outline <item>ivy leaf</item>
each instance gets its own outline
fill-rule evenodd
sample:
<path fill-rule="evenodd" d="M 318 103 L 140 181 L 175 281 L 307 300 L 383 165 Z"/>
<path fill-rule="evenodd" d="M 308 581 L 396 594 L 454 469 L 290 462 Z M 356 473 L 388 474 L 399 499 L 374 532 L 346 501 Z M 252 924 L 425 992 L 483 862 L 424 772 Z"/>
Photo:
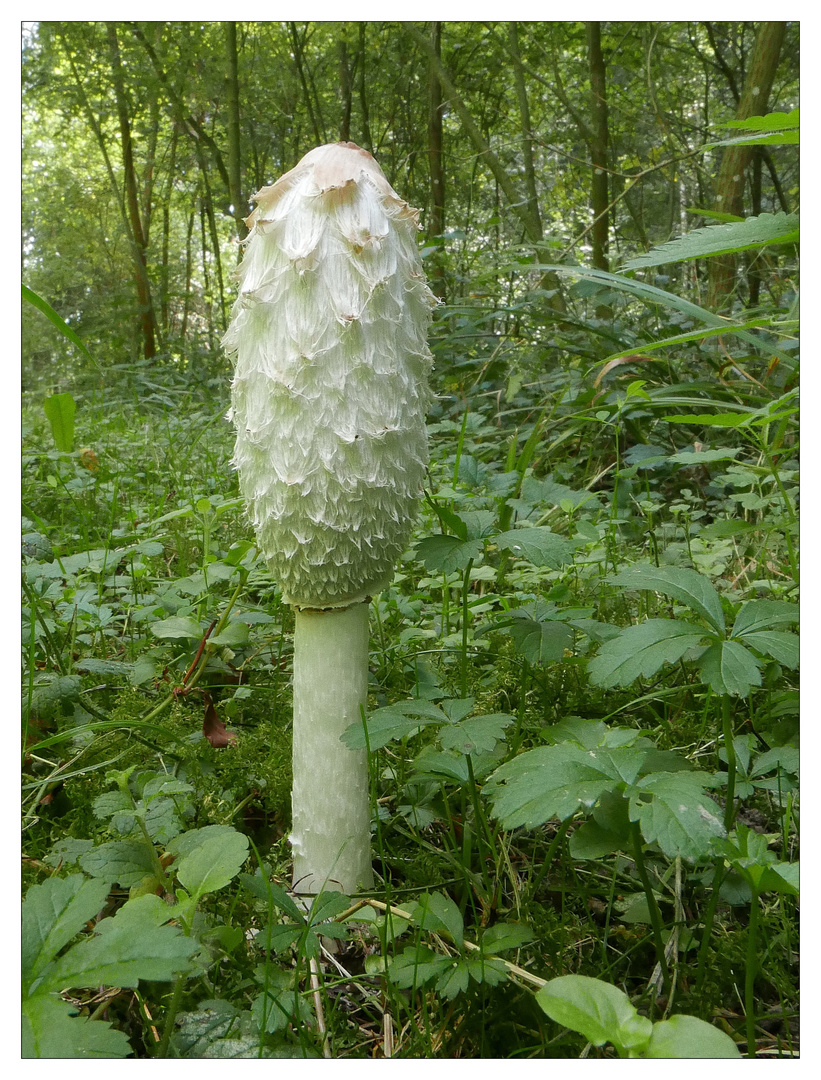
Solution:
<path fill-rule="evenodd" d="M 506 828 L 524 827 L 533 828 L 553 818 L 564 820 L 581 808 L 591 809 L 603 793 L 621 784 L 630 785 L 635 781 L 646 753 L 644 749 L 621 748 L 611 749 L 585 749 L 575 744 L 566 742 L 551 746 L 540 747 L 520 755 L 498 768 L 489 778 L 485 787 L 493 803 L 494 814 Z"/>
<path fill-rule="evenodd" d="M 632 821 L 638 821 L 644 838 L 649 843 L 656 843 L 670 859 L 680 856 L 692 862 L 705 857 L 712 852 L 715 841 L 726 836 L 718 805 L 704 793 L 706 778 L 697 772 L 651 773 L 642 779 L 630 795 L 629 804 L 629 816 Z M 652 798 L 645 802 L 649 794 Z"/>
<path fill-rule="evenodd" d="M 704 628 L 684 621 L 661 619 L 650 619 L 620 631 L 618 636 L 605 642 L 597 655 L 588 664 L 588 674 L 594 684 L 607 688 L 615 686 L 627 686 L 640 677 L 652 677 L 665 663 L 674 664 L 700 644 L 706 634 Z"/>
<path fill-rule="evenodd" d="M 493 539 L 497 546 L 529 561 L 535 566 L 547 566 L 557 570 L 563 565 L 572 561 L 573 555 L 573 546 L 567 539 L 552 532 L 547 526 L 515 529 L 497 535 Z"/>
<path fill-rule="evenodd" d="M 656 591 L 679 601 L 704 618 L 716 632 L 723 633 L 726 627 L 720 598 L 709 579 L 695 571 L 686 568 L 672 567 L 666 568 L 642 567 L 628 570 L 605 578 L 609 583 L 624 588 Z"/>
<path fill-rule="evenodd" d="M 747 696 L 752 686 L 761 685 L 761 672 L 756 658 L 745 646 L 734 640 L 716 641 L 705 651 L 699 660 L 699 668 L 703 679 L 718 695 L 729 694 L 735 696 Z"/>

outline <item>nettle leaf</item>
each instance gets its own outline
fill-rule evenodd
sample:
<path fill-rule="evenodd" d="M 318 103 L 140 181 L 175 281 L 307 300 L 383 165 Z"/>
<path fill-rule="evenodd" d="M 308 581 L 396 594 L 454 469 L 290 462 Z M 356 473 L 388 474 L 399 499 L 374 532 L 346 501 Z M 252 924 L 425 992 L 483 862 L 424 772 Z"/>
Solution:
<path fill-rule="evenodd" d="M 606 578 L 609 583 L 624 588 L 655 591 L 671 597 L 686 605 L 706 620 L 716 632 L 723 633 L 726 626 L 720 598 L 709 579 L 693 570 L 677 567 L 661 568 L 640 566 Z"/>
<path fill-rule="evenodd" d="M 741 222 L 707 226 L 693 230 L 677 239 L 655 247 L 645 254 L 635 257 L 624 264 L 624 269 L 637 269 L 699 258 L 716 256 L 774 244 L 797 243 L 799 239 L 799 215 L 780 212 L 773 214 L 764 213 Z"/>
<path fill-rule="evenodd" d="M 723 839 L 726 835 L 719 807 L 704 791 L 708 778 L 697 772 L 651 773 L 641 780 L 629 797 L 629 813 L 631 821 L 638 821 L 644 838 L 649 843 L 656 843 L 669 858 L 681 857 L 693 862 L 711 854 L 716 840 Z"/>
<path fill-rule="evenodd" d="M 192 831 L 199 838 L 196 846 L 188 850 L 174 867 L 178 881 L 195 898 L 221 889 L 237 875 L 247 857 L 248 849 L 248 837 L 227 826 L 206 826 Z M 169 850 L 173 849 L 176 840 L 169 846 Z M 190 832 L 181 836 L 192 836 Z"/>
<path fill-rule="evenodd" d="M 441 729 L 439 736 L 440 745 L 445 749 L 453 749 L 462 754 L 487 753 L 493 750 L 497 743 L 505 740 L 505 730 L 516 718 L 508 714 L 487 714 L 461 721 L 449 727 Z"/>
<path fill-rule="evenodd" d="M 687 1015 L 676 1015 L 667 1020 L 655 1022 L 648 1047 L 643 1054 L 644 1058 L 659 1059 L 713 1058 L 720 1059 L 741 1057 L 740 1051 L 733 1040 L 727 1033 L 699 1018 Z"/>
<path fill-rule="evenodd" d="M 94 918 L 104 906 L 111 885 L 107 881 L 88 879 L 81 874 L 75 874 L 65 878 L 51 878 L 28 889 L 22 908 L 22 955 L 21 962 L 24 984 L 30 983 L 70 940 L 78 934 L 88 922 Z"/>
<path fill-rule="evenodd" d="M 362 722 L 352 724 L 342 733 L 341 740 L 352 750 L 363 749 L 369 744 L 371 751 L 380 748 L 393 740 L 405 738 L 415 733 L 424 726 L 434 723 L 447 724 L 448 718 L 444 712 L 431 702 L 420 700 L 412 700 L 398 703 L 375 710 L 367 718 L 367 744 Z"/>
<path fill-rule="evenodd" d="M 457 537 L 448 535 L 436 535 L 424 539 L 416 545 L 416 556 L 422 560 L 428 572 L 448 573 L 465 570 L 470 562 L 478 559 L 484 551 L 484 540 L 478 539 L 463 541 Z"/>
<path fill-rule="evenodd" d="M 732 637 L 740 637 L 745 636 L 749 633 L 772 629 L 777 626 L 793 624 L 799 622 L 799 608 L 797 604 L 784 601 L 762 600 L 753 600 L 744 604 L 736 617 L 732 630 Z"/>
<path fill-rule="evenodd" d="M 612 1042 L 622 1054 L 642 1048 L 649 1042 L 653 1028 L 652 1021 L 639 1015 L 625 993 L 616 987 L 597 979 L 576 975 L 567 975 L 549 981 L 536 993 L 536 1000 L 547 1015 L 556 1022 L 581 1034 L 596 1047 Z"/>
<path fill-rule="evenodd" d="M 565 538 L 554 533 L 546 526 L 515 529 L 497 535 L 493 539 L 497 546 L 529 561 L 535 566 L 547 566 L 553 569 L 558 569 L 563 565 L 572 561 L 574 548 L 571 542 Z"/>
<path fill-rule="evenodd" d="M 153 851 L 149 845 L 143 842 L 128 840 L 118 840 L 109 842 L 94 848 L 79 858 L 79 865 L 84 871 L 94 877 L 117 883 L 124 888 L 130 888 L 138 884 L 146 877 L 155 874 L 157 870 Z"/>
<path fill-rule="evenodd" d="M 80 942 L 63 955 L 47 972 L 37 992 L 60 991 L 67 987 L 80 988 L 101 986 L 136 987 L 140 980 L 169 981 L 190 970 L 190 957 L 201 947 L 196 940 L 184 936 L 179 927 L 160 925 L 159 920 L 169 921 L 175 912 L 158 897 L 149 895 L 130 900 L 111 918 L 102 920 L 95 928 L 95 935 Z"/>
<path fill-rule="evenodd" d="M 797 669 L 799 665 L 800 654 L 799 639 L 796 634 L 780 631 L 756 631 L 743 634 L 744 643 L 759 652 L 771 657 L 781 664 L 791 669 Z"/>
<path fill-rule="evenodd" d="M 485 788 L 493 803 L 493 812 L 506 828 L 524 827 L 533 828 L 553 818 L 566 819 L 581 808 L 591 809 L 603 793 L 621 784 L 630 785 L 635 781 L 646 753 L 644 749 L 620 748 L 612 749 L 585 749 L 573 743 L 561 743 L 554 746 L 540 747 L 522 754 L 501 766 L 488 779 Z"/>
<path fill-rule="evenodd" d="M 627 686 L 640 677 L 647 678 L 656 674 L 665 663 L 673 664 L 698 647 L 707 633 L 703 627 L 680 620 L 650 619 L 622 630 L 618 636 L 605 642 L 597 655 L 588 662 L 588 675 L 593 683 L 602 687 Z"/>
<path fill-rule="evenodd" d="M 761 685 L 761 673 L 757 659 L 745 646 L 734 640 L 717 641 L 705 651 L 697 663 L 703 679 L 718 695 L 729 694 L 735 696 L 746 696 L 752 687 Z"/>
<path fill-rule="evenodd" d="M 22 1003 L 21 1057 L 25 1059 L 110 1059 L 127 1057 L 133 1051 L 126 1034 L 113 1028 L 109 1022 L 75 1016 L 77 1007 L 54 996 L 37 994 Z"/>

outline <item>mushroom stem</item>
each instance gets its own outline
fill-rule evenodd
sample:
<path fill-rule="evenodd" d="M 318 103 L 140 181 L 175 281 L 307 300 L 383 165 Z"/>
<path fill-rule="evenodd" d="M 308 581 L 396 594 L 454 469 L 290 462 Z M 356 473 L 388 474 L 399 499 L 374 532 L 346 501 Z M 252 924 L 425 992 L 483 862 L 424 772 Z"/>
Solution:
<path fill-rule="evenodd" d="M 339 738 L 347 727 L 360 721 L 362 707 L 366 706 L 368 682 L 369 604 L 357 602 L 349 607 L 325 610 L 295 609 L 292 813 L 293 889 L 296 894 L 317 893 L 325 889 L 340 890 L 348 894 L 372 888 L 368 770 L 366 752 L 350 750 Z"/>

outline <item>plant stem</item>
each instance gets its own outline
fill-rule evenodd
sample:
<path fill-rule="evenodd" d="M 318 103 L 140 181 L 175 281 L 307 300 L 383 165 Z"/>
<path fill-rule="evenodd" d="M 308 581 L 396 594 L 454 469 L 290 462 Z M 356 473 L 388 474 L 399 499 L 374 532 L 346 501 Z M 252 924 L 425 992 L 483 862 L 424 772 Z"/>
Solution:
<path fill-rule="evenodd" d="M 727 832 L 731 830 L 735 814 L 734 800 L 735 796 L 736 758 L 733 733 L 731 701 L 729 695 L 725 694 L 721 698 L 722 706 L 722 718 L 723 738 L 727 760 L 727 783 L 724 824 Z"/>
<path fill-rule="evenodd" d="M 711 895 L 703 922 L 704 927 L 697 958 L 697 967 L 698 975 L 695 993 L 696 997 L 700 995 L 706 973 L 706 957 L 716 913 L 720 897 L 720 888 L 724 875 L 724 861 L 721 857 L 714 860 L 714 870 Z"/>
<path fill-rule="evenodd" d="M 633 821 L 631 828 L 635 860 L 638 873 L 647 899 L 654 939 L 657 958 L 661 970 L 665 994 L 670 995 L 670 977 L 665 952 L 663 937 L 663 926 L 660 912 L 656 898 L 651 885 L 644 858 L 641 835 L 638 823 Z"/>
<path fill-rule="evenodd" d="M 755 1006 L 754 987 L 758 964 L 757 945 L 759 906 L 759 894 L 753 885 L 748 930 L 748 935 L 745 978 L 745 1014 L 748 1056 L 754 1059 L 756 1050 L 755 1031 Z"/>
<path fill-rule="evenodd" d="M 170 1041 L 183 993 L 185 978 L 181 976 L 176 979 L 171 1001 L 167 1010 L 164 1023 L 162 1037 L 155 1056 L 161 1058 L 167 1057 Z"/>
<path fill-rule="evenodd" d="M 466 699 L 468 687 L 468 655 L 467 651 L 468 629 L 468 603 L 470 584 L 470 575 L 473 565 L 472 558 L 468 563 L 464 573 L 462 603 L 462 641 L 461 664 L 461 697 Z"/>

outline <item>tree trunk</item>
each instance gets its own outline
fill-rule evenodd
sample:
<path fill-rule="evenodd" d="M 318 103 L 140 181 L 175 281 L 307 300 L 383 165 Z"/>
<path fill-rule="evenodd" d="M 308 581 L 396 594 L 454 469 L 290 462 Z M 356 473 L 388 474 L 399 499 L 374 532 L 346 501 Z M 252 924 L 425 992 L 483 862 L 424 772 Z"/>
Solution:
<path fill-rule="evenodd" d="M 428 120 L 430 199 L 426 236 L 429 243 L 443 234 L 445 227 L 445 186 L 443 162 L 443 105 L 441 85 L 429 60 L 428 67 Z M 430 273 L 432 289 L 441 300 L 445 297 L 444 267 L 437 251 Z M 441 58 L 441 22 L 432 22 L 431 27 L 431 41 L 437 57 Z"/>
<path fill-rule="evenodd" d="M 608 140 L 608 117 L 606 93 L 606 71 L 601 45 L 601 23 L 589 22 L 586 27 L 591 98 L 590 126 L 591 136 L 589 151 L 591 159 L 591 204 L 594 221 L 592 231 L 592 260 L 594 267 L 609 272 L 608 248 L 609 242 Z"/>
<path fill-rule="evenodd" d="M 294 61 L 303 91 L 305 103 L 313 130 L 316 145 L 322 145 L 325 141 L 320 130 L 320 126 L 314 106 L 311 93 L 306 74 L 303 59 L 303 45 L 294 22 L 289 22 L 288 24 L 293 50 Z"/>
<path fill-rule="evenodd" d="M 532 141 L 532 128 L 527 90 L 519 47 L 517 26 L 516 22 L 511 22 L 508 27 L 510 52 L 513 60 L 513 70 L 519 109 L 521 130 L 520 141 L 524 167 L 527 196 L 528 213 L 540 235 L 543 233 L 536 182 Z"/>
<path fill-rule="evenodd" d="M 338 43 L 339 54 L 340 91 L 342 102 L 342 113 L 340 125 L 340 141 L 346 142 L 351 140 L 350 126 L 352 111 L 352 92 L 351 71 L 349 66 L 346 35 L 347 25 L 343 24 Z"/>
<path fill-rule="evenodd" d="M 735 118 L 741 120 L 766 113 L 768 101 L 777 69 L 786 28 L 784 22 L 762 22 L 759 27 Z M 721 212 L 744 216 L 744 201 L 745 173 L 753 154 L 753 147 L 740 145 L 725 147 L 715 187 L 715 208 Z M 736 261 L 733 255 L 709 259 L 710 277 L 707 306 L 716 309 L 726 302 L 734 290 Z"/>
<path fill-rule="evenodd" d="M 365 72 L 366 64 L 366 26 L 365 22 L 359 22 L 358 82 L 358 93 L 360 105 L 362 131 L 361 129 L 362 147 L 373 153 L 373 145 L 369 122 L 369 110 L 367 97 Z"/>
<path fill-rule="evenodd" d="M 227 103 L 228 109 L 227 122 L 229 194 L 238 235 L 240 241 L 246 237 L 248 232 L 244 219 L 247 215 L 247 206 L 243 198 L 241 180 L 240 125 L 239 100 L 238 61 L 236 22 L 226 22 L 224 26 L 228 67 L 227 84 Z M 236 258 L 241 259 L 241 250 L 238 246 Z"/>
<path fill-rule="evenodd" d="M 156 346 L 154 330 L 155 321 L 146 261 L 146 240 L 140 213 L 138 188 L 134 166 L 131 130 L 118 41 L 115 23 L 109 22 L 107 26 L 113 85 L 120 128 L 126 200 L 135 268 L 135 280 L 139 304 L 139 313 L 144 355 L 148 360 L 156 354 Z"/>

